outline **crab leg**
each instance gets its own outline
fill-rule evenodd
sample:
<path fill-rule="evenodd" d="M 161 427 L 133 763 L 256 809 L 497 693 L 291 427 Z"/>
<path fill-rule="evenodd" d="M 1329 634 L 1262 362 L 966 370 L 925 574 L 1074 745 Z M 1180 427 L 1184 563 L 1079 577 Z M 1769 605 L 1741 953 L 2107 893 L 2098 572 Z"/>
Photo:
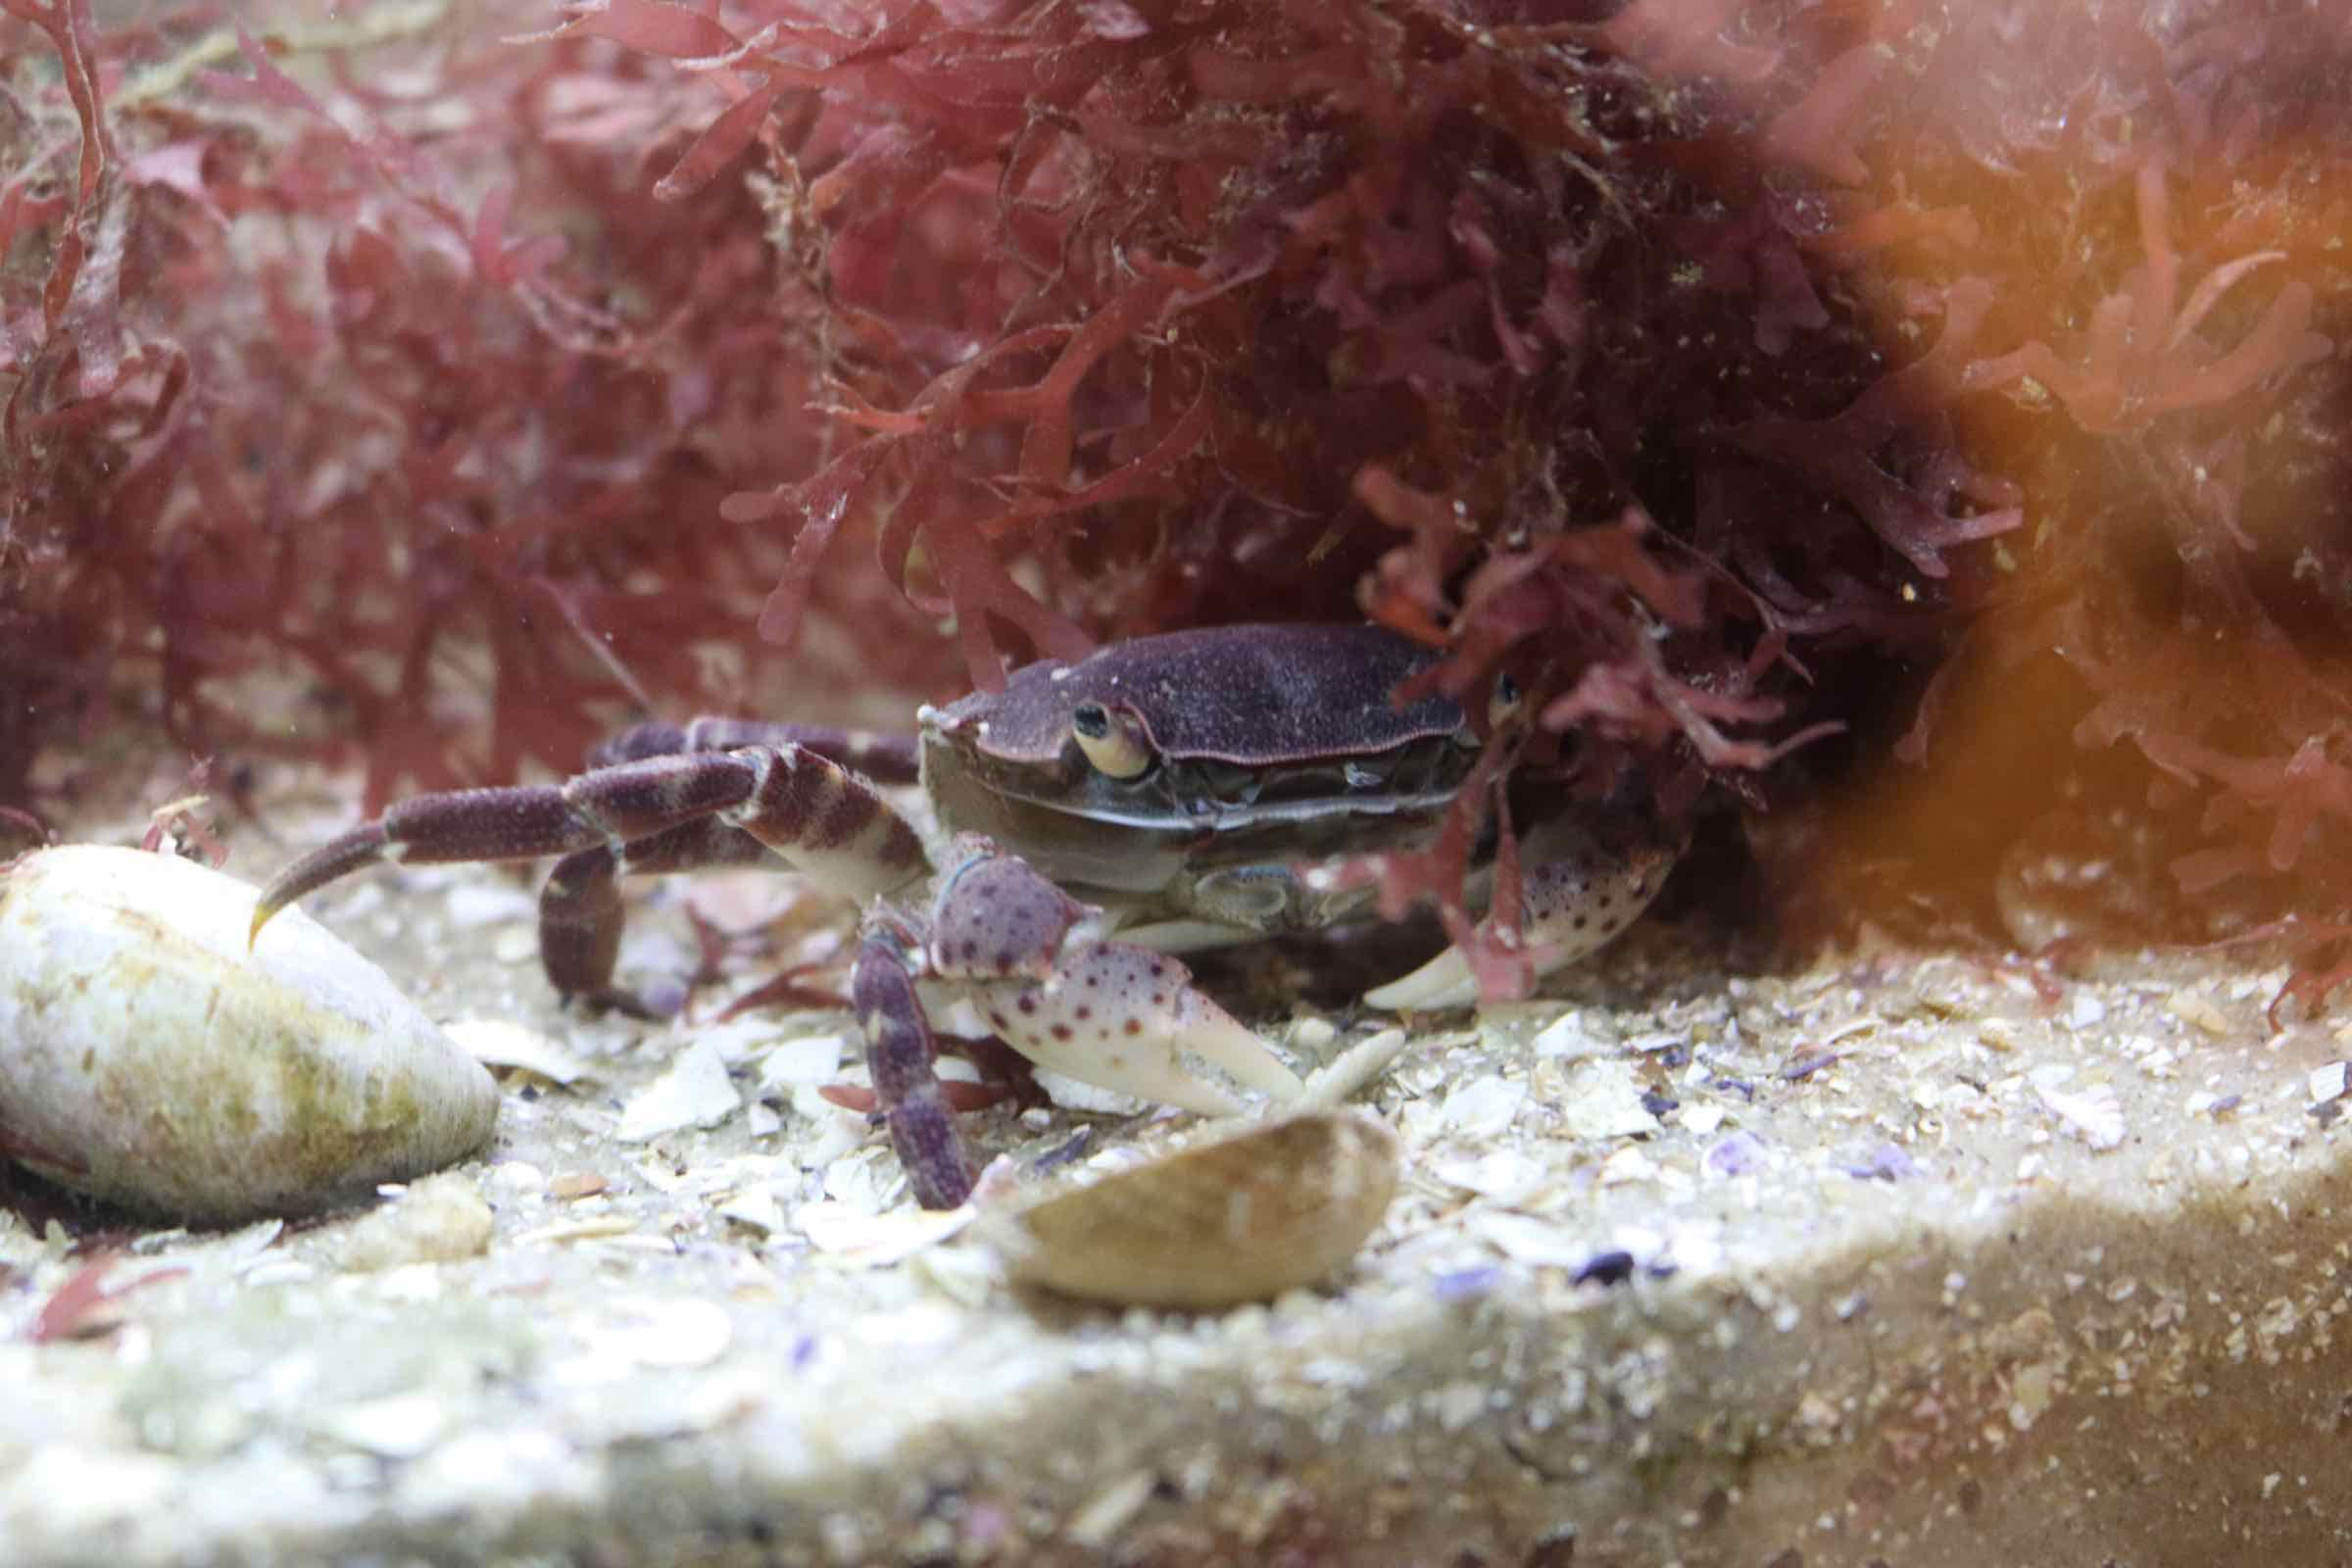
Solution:
<path fill-rule="evenodd" d="M 591 751 L 587 760 L 591 768 L 661 756 L 760 747 L 777 750 L 796 745 L 883 784 L 910 784 L 918 781 L 920 749 L 914 737 L 864 730 L 703 715 L 680 725 L 659 720 L 643 722 L 624 729 Z"/>
<path fill-rule="evenodd" d="M 1127 943 L 1074 944 L 1041 983 L 999 982 L 986 994 L 985 1015 L 1004 1041 L 1035 1062 L 1100 1087 L 1204 1114 L 1237 1114 L 1241 1102 L 1184 1067 L 1184 1053 L 1210 1060 L 1250 1086 L 1286 1101 L 1301 1094 L 1301 1082 L 1249 1030 L 1189 984 L 1189 972 L 1172 958 Z M 869 1073 L 886 1129 L 922 1207 L 954 1207 L 965 1200 L 976 1178 L 933 1065 L 937 1051 L 911 969 L 912 948 L 898 919 L 879 908 L 869 916 L 853 975 L 853 1000 L 865 1040 Z"/>
<path fill-rule="evenodd" d="M 918 970 L 940 984 L 970 991 L 1002 1041 L 1032 1060 L 1092 1085 L 1203 1113 L 1230 1114 L 1243 1108 L 1233 1095 L 1188 1068 L 1187 1055 L 1206 1060 L 1249 1087 L 1286 1101 L 1301 1094 L 1301 1082 L 1254 1034 L 1191 986 L 1189 971 L 1172 957 L 1132 944 L 1093 940 L 1099 910 L 1078 903 L 1038 871 L 982 837 L 967 834 L 953 842 L 924 921 L 878 903 L 867 914 L 852 986 L 875 1095 L 896 1149 L 924 1206 L 954 1206 L 969 1193 L 972 1171 L 933 1069 L 935 1044 L 918 989 Z"/>
<path fill-rule="evenodd" d="M 607 843 L 570 853 L 558 861 L 539 895 L 539 945 L 543 968 L 558 994 L 566 1001 L 576 996 L 642 1016 L 650 1010 L 633 996 L 611 985 L 625 918 L 617 884 L 623 875 L 667 873 L 760 863 L 771 853 L 764 844 L 719 817 L 691 821 L 615 849 Z"/>
<path fill-rule="evenodd" d="M 879 913 L 867 920 L 852 978 L 853 1004 L 867 1041 L 866 1056 L 872 1084 L 888 1134 L 921 1207 L 956 1208 L 967 1199 L 976 1181 L 976 1170 L 953 1122 L 953 1113 L 934 1069 L 935 1044 L 909 968 L 909 945 L 895 921 Z"/>
<path fill-rule="evenodd" d="M 811 752 L 791 746 L 657 757 L 597 769 L 560 785 L 472 790 L 428 795 L 406 801 L 293 862 L 269 883 L 256 906 L 251 932 L 256 937 L 273 913 L 331 881 L 374 862 L 429 863 L 535 858 L 602 848 L 615 858 L 614 874 L 626 871 L 628 847 L 686 824 L 711 818 L 743 831 L 835 891 L 861 900 L 896 889 L 921 874 L 925 861 L 919 839 L 868 783 Z M 583 865 L 572 874 L 594 884 L 594 867 Z"/>

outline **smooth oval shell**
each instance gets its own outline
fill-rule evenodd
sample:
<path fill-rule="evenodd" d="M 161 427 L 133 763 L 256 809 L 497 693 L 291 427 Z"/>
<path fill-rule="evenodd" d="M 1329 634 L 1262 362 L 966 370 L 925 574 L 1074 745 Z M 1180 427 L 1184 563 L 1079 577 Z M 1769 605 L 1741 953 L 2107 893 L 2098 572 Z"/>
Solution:
<path fill-rule="evenodd" d="M 34 853 L 0 873 L 0 1150 L 62 1185 L 187 1221 L 220 1222 L 308 1210 L 379 1182 L 408 1179 L 465 1158 L 489 1141 L 498 1093 L 489 1073 L 443 1035 L 377 966 L 297 910 L 278 915 L 249 955 L 245 947 L 257 891 L 250 885 L 176 857 L 96 846 L 71 846 Z"/>
<path fill-rule="evenodd" d="M 1370 1116 L 1324 1110 L 1268 1122 L 1049 1197 L 1008 1215 L 995 1228 L 1008 1272 L 1019 1281 L 1109 1303 L 1210 1311 L 1264 1298 L 1321 1280 L 1351 1258 L 1383 1218 L 1397 1185 L 1401 1152 L 1395 1133 Z"/>

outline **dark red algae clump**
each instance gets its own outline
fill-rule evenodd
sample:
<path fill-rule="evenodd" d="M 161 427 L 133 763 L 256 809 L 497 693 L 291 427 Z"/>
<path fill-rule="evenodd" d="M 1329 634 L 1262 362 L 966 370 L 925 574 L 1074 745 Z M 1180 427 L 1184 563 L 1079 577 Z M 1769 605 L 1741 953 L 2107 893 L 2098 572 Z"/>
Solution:
<path fill-rule="evenodd" d="M 640 706 L 772 707 L 781 661 L 762 658 L 752 621 L 786 543 L 718 517 L 729 489 L 822 457 L 815 304 L 779 263 L 759 191 L 739 177 L 678 202 L 653 192 L 646 148 L 701 105 L 701 81 L 640 73 L 609 45 L 511 43 L 519 13 L 196 4 L 101 30 L 86 0 L 8 0 L 0 6 L 0 799 L 29 805 L 26 775 L 53 749 L 49 789 L 74 785 L 77 740 L 128 725 L 179 750 L 364 761 L 372 802 L 421 788 L 512 777 L 527 763 L 571 771 L 588 742 Z M 812 662 L 819 698 L 855 660 L 882 683 L 936 679 L 944 668 L 885 585 L 850 573 L 815 609 L 865 630 L 861 647 Z"/>
<path fill-rule="evenodd" d="M 102 34 L 76 0 L 4 0 L 16 181 L 0 201 L 9 353 L 0 548 L 0 800 L 83 711 L 127 701 L 188 744 L 359 754 L 381 793 L 552 763 L 629 705 L 811 707 L 808 687 L 994 684 L 1005 662 L 1190 623 L 1367 613 L 1449 650 L 1428 680 L 1481 710 L 1499 671 L 1529 693 L 1523 757 L 1570 752 L 1593 793 L 1637 763 L 1671 810 L 1725 788 L 1754 806 L 1831 799 L 1758 836 L 1769 871 L 1862 901 L 1899 861 L 1889 907 L 1987 908 L 1992 869 L 2031 833 L 2124 803 L 2156 832 L 2151 924 L 2176 887 L 2252 886 L 2282 906 L 2340 880 L 2352 806 L 2343 634 L 2352 600 L 2340 443 L 2352 30 L 2287 0 L 2083 7 L 1918 0 L 1334 3 L 1191 0 L 568 5 L 499 36 L 468 7 L 405 39 L 253 11 L 239 51 L 165 76 L 221 18 L 207 9 Z M 293 672 L 317 700 L 299 734 L 253 723 L 219 694 L 256 671 Z M 1392 889 L 1452 885 L 1467 832 Z"/>

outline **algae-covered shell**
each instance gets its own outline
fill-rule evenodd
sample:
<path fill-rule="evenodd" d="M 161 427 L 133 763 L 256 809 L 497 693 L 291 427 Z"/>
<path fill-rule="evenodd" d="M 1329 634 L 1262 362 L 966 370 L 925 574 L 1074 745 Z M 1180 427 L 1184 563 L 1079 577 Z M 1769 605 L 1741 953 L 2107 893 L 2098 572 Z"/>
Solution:
<path fill-rule="evenodd" d="M 1003 1217 L 991 1227 L 1011 1278 L 1087 1298 L 1120 1304 L 1214 1311 L 1322 1280 L 1353 1256 L 1384 1216 L 1396 1187 L 1400 1158 L 1398 1140 L 1387 1126 L 1363 1114 L 1334 1110 L 1304 1113 L 1257 1125 L 1054 1195 Z"/>
<path fill-rule="evenodd" d="M 34 853 L 0 871 L 0 1150 L 63 1185 L 186 1221 L 220 1222 L 308 1210 L 383 1181 L 407 1179 L 464 1158 L 488 1142 L 498 1095 L 489 1074 L 443 1035 L 379 968 L 299 911 L 281 914 L 247 953 L 254 887 L 175 857 L 95 846 L 71 846 Z"/>

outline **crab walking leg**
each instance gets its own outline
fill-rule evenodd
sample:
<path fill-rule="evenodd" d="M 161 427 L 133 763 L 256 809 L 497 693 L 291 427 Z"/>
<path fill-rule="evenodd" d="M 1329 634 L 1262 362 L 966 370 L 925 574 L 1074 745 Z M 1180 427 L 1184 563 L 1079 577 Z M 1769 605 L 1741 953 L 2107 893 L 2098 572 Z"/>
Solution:
<path fill-rule="evenodd" d="M 934 1070 L 935 1045 L 909 967 L 909 943 L 886 915 L 868 916 L 852 976 L 853 1004 L 866 1041 L 867 1067 L 886 1129 L 920 1207 L 939 1209 L 958 1207 L 968 1197 L 977 1179 L 975 1167 L 955 1128 L 952 1109 Z"/>
<path fill-rule="evenodd" d="M 543 970 L 562 998 L 580 997 L 641 1016 L 650 1015 L 642 1002 L 611 985 L 626 916 L 617 889 L 620 877 L 761 863 L 771 854 L 765 845 L 719 817 L 691 821 L 616 849 L 607 844 L 573 852 L 559 860 L 540 892 L 538 935 Z"/>
<path fill-rule="evenodd" d="M 395 804 L 379 819 L 348 831 L 280 871 L 264 889 L 253 917 L 253 935 L 279 909 L 332 881 L 374 862 L 440 863 L 541 858 L 603 845 L 618 853 L 628 842 L 742 805 L 756 787 L 756 773 L 733 758 L 713 755 L 660 758 L 599 769 L 558 786 L 492 788 L 429 794 Z"/>
<path fill-rule="evenodd" d="M 919 776 L 919 744 L 915 736 L 703 714 L 682 725 L 658 720 L 639 723 L 617 733 L 591 751 L 587 760 L 591 768 L 660 756 L 759 747 L 777 750 L 796 745 L 883 784 L 913 784 Z"/>
<path fill-rule="evenodd" d="M 1681 853 L 1682 843 L 1652 839 L 1623 850 L 1592 843 L 1537 866 L 1524 880 L 1521 939 L 1544 956 L 1539 974 L 1548 974 L 1602 948 L 1634 922 L 1652 900 Z M 1478 981 L 1459 948 L 1451 947 L 1416 970 L 1366 994 L 1364 1001 L 1373 1007 L 1396 1011 L 1429 1011 L 1468 1005 L 1478 999 Z"/>
<path fill-rule="evenodd" d="M 657 757 L 597 769 L 563 784 L 448 792 L 408 800 L 295 861 L 265 886 L 250 928 L 255 938 L 274 913 L 330 881 L 374 862 L 418 863 L 529 859 L 602 847 L 624 858 L 628 846 L 696 820 L 714 818 L 743 831 L 826 886 L 859 901 L 895 890 L 920 875 L 926 865 L 919 839 L 868 783 L 811 752 L 791 746 Z"/>

